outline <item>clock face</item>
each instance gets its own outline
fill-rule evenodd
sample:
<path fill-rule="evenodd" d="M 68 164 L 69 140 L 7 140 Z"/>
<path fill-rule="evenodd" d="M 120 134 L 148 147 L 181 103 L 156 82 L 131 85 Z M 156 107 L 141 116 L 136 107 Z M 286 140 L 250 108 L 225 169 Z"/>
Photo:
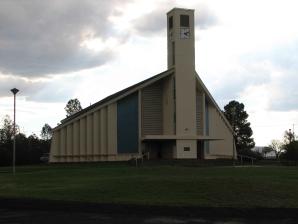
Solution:
<path fill-rule="evenodd" d="M 190 29 L 188 28 L 181 28 L 180 31 L 180 39 L 189 39 L 190 37 Z"/>

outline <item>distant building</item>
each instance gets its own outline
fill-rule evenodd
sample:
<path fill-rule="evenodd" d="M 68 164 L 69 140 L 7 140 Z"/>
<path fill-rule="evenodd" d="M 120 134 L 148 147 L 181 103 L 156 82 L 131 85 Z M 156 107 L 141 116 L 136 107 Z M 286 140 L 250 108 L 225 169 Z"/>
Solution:
<path fill-rule="evenodd" d="M 264 146 L 254 146 L 256 147 L 252 148 L 252 151 L 254 151 L 262 154 L 264 149 Z"/>
<path fill-rule="evenodd" d="M 167 13 L 168 63 L 168 70 L 114 94 L 61 121 L 60 125 L 53 129 L 53 134 L 50 157 L 50 162 L 115 161 L 128 160 L 134 157 L 139 157 L 144 153 L 149 153 L 151 159 L 157 158 L 168 159 L 199 159 L 236 158 L 236 154 L 232 128 L 195 70 L 195 47 L 194 10 L 175 8 Z"/>
<path fill-rule="evenodd" d="M 266 159 L 275 159 L 276 157 L 276 152 L 272 150 L 273 151 L 267 152 L 265 152 L 264 148 L 266 147 L 264 146 L 256 146 L 251 150 L 262 154 L 262 156 Z"/>
<path fill-rule="evenodd" d="M 276 159 L 276 152 L 274 151 L 269 151 L 271 152 L 264 153 L 264 158 L 269 159 Z"/>

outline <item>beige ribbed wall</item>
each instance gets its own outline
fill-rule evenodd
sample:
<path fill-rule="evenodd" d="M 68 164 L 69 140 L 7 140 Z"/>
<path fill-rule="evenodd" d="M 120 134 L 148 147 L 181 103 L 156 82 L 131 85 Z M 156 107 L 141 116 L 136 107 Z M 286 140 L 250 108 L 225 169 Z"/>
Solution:
<path fill-rule="evenodd" d="M 54 130 L 51 151 L 50 162 L 74 162 L 97 161 L 116 160 L 117 150 L 117 103 L 113 103 L 109 105 L 92 112 L 84 115 L 58 129 Z"/>
<path fill-rule="evenodd" d="M 52 140 L 51 142 L 51 146 L 50 161 L 59 162 L 60 162 L 59 160 L 60 150 L 59 152 L 60 144 L 60 130 L 57 130 L 53 132 Z"/>
<path fill-rule="evenodd" d="M 79 162 L 80 156 L 80 121 L 75 121 L 73 124 L 73 162 Z"/>
<path fill-rule="evenodd" d="M 163 81 L 159 81 L 147 87 L 142 90 L 142 135 L 162 135 L 163 133 Z"/>
<path fill-rule="evenodd" d="M 107 132 L 108 134 L 107 138 L 108 142 L 108 148 L 107 146 L 108 151 L 108 155 L 114 155 L 114 157 L 117 153 L 117 119 L 115 119 L 117 116 L 117 108 L 116 104 L 110 104 L 107 109 L 108 113 L 107 112 L 108 118 L 108 128 Z"/>
<path fill-rule="evenodd" d="M 100 112 L 101 116 L 100 123 L 101 124 L 100 127 L 100 154 L 104 156 L 107 156 L 107 109 L 105 106 Z"/>
<path fill-rule="evenodd" d="M 79 126 L 80 132 L 80 145 L 79 149 L 80 153 L 79 161 L 86 161 L 86 117 L 84 117 L 80 119 L 80 128 Z"/>
<path fill-rule="evenodd" d="M 89 114 L 88 116 L 87 114 L 87 123 L 86 132 L 86 136 L 87 142 L 86 140 L 87 146 L 86 151 L 87 157 L 87 161 L 91 161 L 94 159 L 92 158 L 93 152 L 93 121 L 93 114 Z"/>
<path fill-rule="evenodd" d="M 67 125 L 66 131 L 67 135 L 66 140 L 66 161 L 68 162 L 72 162 L 73 160 L 72 156 L 73 154 L 73 124 L 68 124 L 70 125 Z"/>
<path fill-rule="evenodd" d="M 175 134 L 175 122 L 174 113 L 175 109 L 174 94 L 175 89 L 174 84 L 174 77 L 172 74 L 171 76 L 164 78 L 163 85 L 163 96 L 162 94 L 163 100 L 163 108 L 162 106 L 163 112 L 163 134 L 166 135 L 171 135 Z"/>
<path fill-rule="evenodd" d="M 61 157 L 62 162 L 63 161 L 65 160 L 66 152 L 66 127 L 62 129 L 61 128 L 60 135 L 60 147 L 58 151 Z"/>
<path fill-rule="evenodd" d="M 202 92 L 197 91 L 196 94 L 196 122 L 197 134 L 199 135 L 203 135 L 204 133 L 204 114 L 205 94 Z"/>
<path fill-rule="evenodd" d="M 100 158 L 100 111 L 95 111 L 93 115 L 93 152 L 94 156 L 93 159 L 94 161 L 98 161 Z"/>

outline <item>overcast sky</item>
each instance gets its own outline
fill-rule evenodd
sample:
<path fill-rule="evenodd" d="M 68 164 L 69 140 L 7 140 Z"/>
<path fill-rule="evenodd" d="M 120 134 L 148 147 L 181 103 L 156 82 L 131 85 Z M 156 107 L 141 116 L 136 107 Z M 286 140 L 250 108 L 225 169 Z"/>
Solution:
<path fill-rule="evenodd" d="M 166 13 L 174 7 L 195 8 L 196 24 L 196 70 L 221 108 L 231 100 L 237 100 L 244 103 L 254 132 L 254 137 L 257 145 L 268 145 L 272 139 L 282 139 L 284 131 L 296 124 L 298 129 L 298 10 L 298 2 L 289 0 L 228 0 L 224 1 L 174 0 L 62 0 L 23 0 L 0 0 L 0 118 L 7 114 L 13 117 L 13 99 L 9 89 L 15 87 L 21 90 L 17 97 L 17 122 L 27 135 L 34 133 L 39 135 L 43 124 L 48 123 L 53 127 L 65 117 L 64 106 L 70 98 L 78 98 L 84 108 L 113 93 L 163 71 L 167 69 L 166 20 Z"/>

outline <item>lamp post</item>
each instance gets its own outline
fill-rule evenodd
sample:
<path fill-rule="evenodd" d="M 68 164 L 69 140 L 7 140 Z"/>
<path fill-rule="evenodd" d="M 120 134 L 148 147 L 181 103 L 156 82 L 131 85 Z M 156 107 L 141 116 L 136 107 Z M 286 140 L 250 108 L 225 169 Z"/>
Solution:
<path fill-rule="evenodd" d="M 14 88 L 12 89 L 11 90 L 11 91 L 14 95 L 14 121 L 13 134 L 14 138 L 13 139 L 13 175 L 15 175 L 15 157 L 16 159 L 15 155 L 16 149 L 15 151 L 16 146 L 15 142 L 16 130 L 16 121 L 15 123 L 16 119 L 16 95 L 19 91 L 18 89 Z"/>

